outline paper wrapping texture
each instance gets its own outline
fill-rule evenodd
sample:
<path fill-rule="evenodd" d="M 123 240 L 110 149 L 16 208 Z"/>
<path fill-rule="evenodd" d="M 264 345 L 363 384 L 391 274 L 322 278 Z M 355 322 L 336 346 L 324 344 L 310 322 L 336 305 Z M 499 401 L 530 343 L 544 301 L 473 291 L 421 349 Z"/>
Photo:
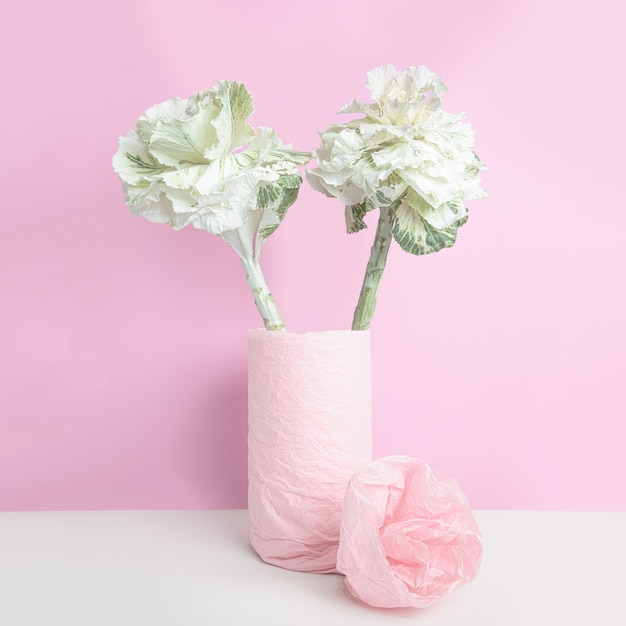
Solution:
<path fill-rule="evenodd" d="M 351 475 L 371 460 L 371 395 L 370 340 L 369 331 L 335 331 L 301 334 L 258 330 L 249 332 L 249 353 L 248 410 L 249 417 L 248 458 L 249 487 L 248 494 L 250 545 L 266 562 L 289 569 L 322 573 L 335 571 L 341 513 L 345 490 Z"/>
<path fill-rule="evenodd" d="M 343 510 L 337 567 L 353 595 L 374 607 L 424 607 L 451 594 L 455 589 L 474 579 L 478 573 L 482 557 L 482 536 L 465 496 L 454 479 L 432 469 L 420 459 L 403 456 L 393 456 L 377 460 L 355 473 L 347 487 Z"/>

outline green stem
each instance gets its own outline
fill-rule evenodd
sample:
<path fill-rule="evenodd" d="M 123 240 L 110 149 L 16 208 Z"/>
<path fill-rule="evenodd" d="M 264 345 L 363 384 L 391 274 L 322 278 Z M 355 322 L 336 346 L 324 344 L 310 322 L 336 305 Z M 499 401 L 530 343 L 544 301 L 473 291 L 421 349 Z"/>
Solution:
<path fill-rule="evenodd" d="M 242 262 L 246 272 L 248 283 L 252 291 L 257 308 L 262 317 L 266 329 L 273 331 L 285 331 L 285 326 L 265 279 L 260 266 L 257 260 L 253 258 L 245 258 L 241 255 Z"/>
<path fill-rule="evenodd" d="M 379 219 L 373 245 L 372 246 L 358 303 L 353 317 L 352 330 L 364 330 L 368 329 L 375 310 L 377 290 L 385 267 L 396 217 L 395 212 L 396 208 L 395 204 L 388 207 L 381 207 Z"/>

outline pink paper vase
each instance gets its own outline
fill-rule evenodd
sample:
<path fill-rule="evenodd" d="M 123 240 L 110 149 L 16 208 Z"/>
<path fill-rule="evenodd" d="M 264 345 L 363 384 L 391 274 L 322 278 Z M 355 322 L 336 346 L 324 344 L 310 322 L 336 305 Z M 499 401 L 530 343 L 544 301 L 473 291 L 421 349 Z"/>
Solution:
<path fill-rule="evenodd" d="M 343 498 L 348 482 L 353 473 L 371 460 L 371 386 L 370 339 L 368 331 L 333 331 L 302 334 L 258 330 L 249 332 L 249 354 L 248 409 L 249 539 L 253 549 L 265 562 L 293 570 L 323 573 L 335 572 Z"/>

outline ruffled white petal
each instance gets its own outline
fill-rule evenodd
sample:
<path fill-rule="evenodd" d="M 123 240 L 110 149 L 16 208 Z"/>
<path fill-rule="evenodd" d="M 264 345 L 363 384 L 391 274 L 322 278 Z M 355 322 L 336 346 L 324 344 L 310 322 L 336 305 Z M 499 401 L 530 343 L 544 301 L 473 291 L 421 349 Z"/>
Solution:
<path fill-rule="evenodd" d="M 241 254 L 259 256 L 262 243 L 276 228 L 295 199 L 301 182 L 297 166 L 309 162 L 311 154 L 295 151 L 283 144 L 272 129 L 261 127 L 256 133 L 246 120 L 253 111 L 252 98 L 243 84 L 221 80 L 213 89 L 195 94 L 188 99 L 175 98 L 149 108 L 137 123 L 137 129 L 120 138 L 120 147 L 113 159 L 113 166 L 125 185 L 126 200 L 134 214 L 154 222 L 167 223 L 177 229 L 189 225 L 220 235 Z"/>
<path fill-rule="evenodd" d="M 314 153 L 318 166 L 307 172 L 307 178 L 313 189 L 339 199 L 346 205 L 346 222 L 349 233 L 363 228 L 362 216 L 365 212 L 385 205 L 380 200 L 380 190 L 392 180 L 396 191 L 401 188 L 405 198 L 395 195 L 394 200 L 402 200 L 402 220 L 398 232 L 404 248 L 420 255 L 453 244 L 457 228 L 467 220 L 465 201 L 486 196 L 480 185 L 480 170 L 485 168 L 473 151 L 474 133 L 462 114 L 450 114 L 440 110 L 441 97 L 448 89 L 439 77 L 424 66 L 411 67 L 402 72 L 389 65 L 376 68 L 368 73 L 367 85 L 375 103 L 360 103 L 354 100 L 339 112 L 346 113 L 359 113 L 365 116 L 343 124 L 335 124 L 321 134 L 322 144 Z M 412 228 L 415 236 L 409 236 Z"/>

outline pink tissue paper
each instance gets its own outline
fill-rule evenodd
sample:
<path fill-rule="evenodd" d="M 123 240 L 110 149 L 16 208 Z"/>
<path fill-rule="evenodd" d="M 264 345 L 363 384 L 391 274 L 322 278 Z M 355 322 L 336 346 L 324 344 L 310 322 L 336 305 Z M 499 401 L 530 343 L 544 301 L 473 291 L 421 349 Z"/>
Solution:
<path fill-rule="evenodd" d="M 326 573 L 336 571 L 336 556 L 343 499 L 350 476 L 371 460 L 371 400 L 370 337 L 368 331 L 333 331 L 303 334 L 258 330 L 249 332 L 249 363 L 248 400 L 249 429 L 248 442 L 248 475 L 249 538 L 251 546 L 264 561 L 292 570 Z"/>
<path fill-rule="evenodd" d="M 426 607 L 432 602 L 446 597 L 456 588 L 474 579 L 477 575 L 482 557 L 482 537 L 466 497 L 452 478 L 433 470 L 421 460 L 405 456 L 392 456 L 375 461 L 358 471 L 350 480 L 344 502 L 337 570 L 345 575 L 345 581 L 352 594 L 367 604 L 377 607 Z"/>

